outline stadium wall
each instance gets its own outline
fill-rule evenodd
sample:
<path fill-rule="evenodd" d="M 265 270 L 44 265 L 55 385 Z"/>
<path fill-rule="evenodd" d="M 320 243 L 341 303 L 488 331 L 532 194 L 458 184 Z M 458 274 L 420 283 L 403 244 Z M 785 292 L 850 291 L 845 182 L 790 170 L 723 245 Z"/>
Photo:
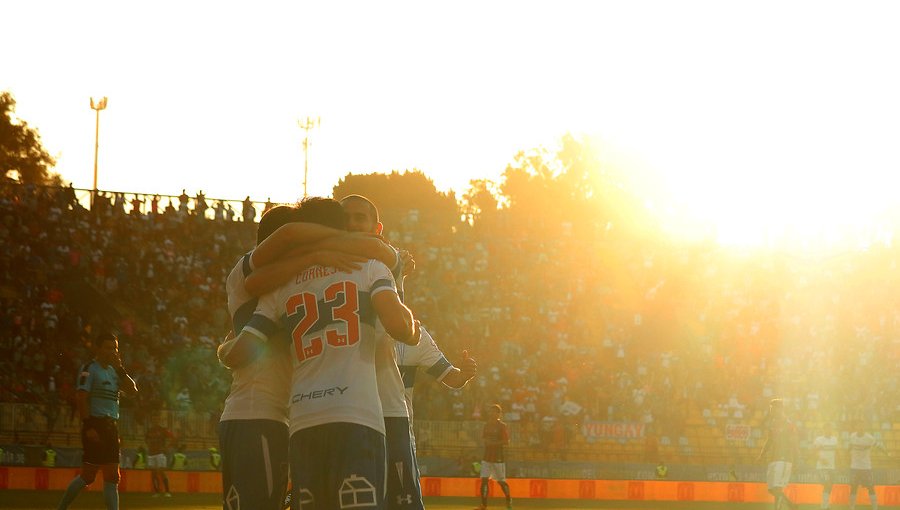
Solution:
<path fill-rule="evenodd" d="M 771 496 L 767 493 L 765 484 L 748 482 L 695 482 L 673 481 L 508 479 L 513 497 L 517 499 L 557 499 L 617 501 L 760 503 L 771 502 Z M 79 470 L 75 468 L 0 467 L 0 490 L 64 490 Z M 168 471 L 171 491 L 178 493 L 216 493 L 221 491 L 221 476 L 219 472 Z M 479 494 L 480 482 L 479 478 L 454 478 L 424 477 L 421 482 L 425 497 L 472 497 Z M 119 489 L 124 492 L 151 492 L 150 470 L 123 470 Z M 786 492 L 793 501 L 804 504 L 820 503 L 821 486 L 812 484 L 791 484 Z M 900 505 L 900 486 L 878 486 L 876 490 L 883 505 Z M 848 485 L 834 485 L 832 503 L 843 504 L 848 503 L 849 489 Z M 491 484 L 489 497 L 501 496 L 497 484 Z M 868 495 L 861 490 L 860 502 L 868 505 Z M 88 490 L 100 491 L 102 483 L 93 483 Z"/>

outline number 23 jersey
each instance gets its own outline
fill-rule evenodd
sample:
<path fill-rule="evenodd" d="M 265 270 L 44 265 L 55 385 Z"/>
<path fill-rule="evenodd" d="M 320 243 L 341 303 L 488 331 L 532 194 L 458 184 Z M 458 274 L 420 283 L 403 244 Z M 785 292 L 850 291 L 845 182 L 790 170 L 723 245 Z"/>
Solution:
<path fill-rule="evenodd" d="M 361 269 L 348 273 L 329 267 L 314 266 L 303 271 L 292 281 L 262 298 L 246 328 L 273 342 L 279 338 L 271 334 L 280 327 L 284 327 L 292 344 L 293 370 L 291 381 L 290 412 L 290 433 L 319 425 L 339 422 L 361 424 L 385 434 L 384 422 L 378 394 L 374 361 L 377 340 L 385 334 L 370 299 L 379 292 L 397 292 L 394 279 L 387 267 L 379 261 L 369 260 Z"/>

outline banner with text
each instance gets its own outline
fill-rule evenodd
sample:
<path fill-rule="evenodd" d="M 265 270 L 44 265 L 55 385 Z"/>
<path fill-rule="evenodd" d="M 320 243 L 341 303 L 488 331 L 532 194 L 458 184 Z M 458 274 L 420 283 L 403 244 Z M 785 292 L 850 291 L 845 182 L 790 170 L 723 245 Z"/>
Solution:
<path fill-rule="evenodd" d="M 750 439 L 751 435 L 751 428 L 749 425 L 737 424 L 727 424 L 725 432 L 725 438 L 730 441 L 744 442 Z"/>
<path fill-rule="evenodd" d="M 645 424 L 637 422 L 596 422 L 588 421 L 583 424 L 582 429 L 583 434 L 586 438 L 603 439 L 636 439 L 643 438 L 645 433 Z"/>

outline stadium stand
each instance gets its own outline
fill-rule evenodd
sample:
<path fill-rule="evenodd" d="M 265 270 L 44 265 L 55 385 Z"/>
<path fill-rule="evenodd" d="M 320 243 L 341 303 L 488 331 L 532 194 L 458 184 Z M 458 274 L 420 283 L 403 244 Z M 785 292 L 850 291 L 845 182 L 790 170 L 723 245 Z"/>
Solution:
<path fill-rule="evenodd" d="M 480 375 L 463 391 L 448 391 L 421 377 L 416 392 L 416 424 L 420 455 L 464 459 L 478 449 L 483 405 L 501 402 L 512 434 L 511 459 L 588 462 L 695 464 L 752 462 L 760 448 L 768 399 L 782 396 L 801 428 L 805 448 L 825 420 L 842 425 L 857 417 L 869 421 L 891 452 L 900 448 L 899 390 L 900 309 L 897 305 L 898 249 L 888 241 L 825 258 L 769 254 L 748 256 L 707 245 L 667 245 L 634 239 L 612 243 L 562 233 L 556 240 L 531 237 L 527 231 L 502 227 L 435 232 L 418 224 L 416 211 L 406 211 L 405 221 L 386 233 L 391 242 L 415 254 L 418 268 L 407 284 L 408 302 L 451 359 L 466 349 L 479 361 Z M 123 400 L 122 433 L 127 447 L 137 447 L 150 419 L 161 412 L 189 449 L 203 450 L 215 444 L 215 426 L 230 377 L 217 363 L 213 348 L 229 327 L 223 284 L 232 263 L 253 244 L 255 212 L 201 196 L 157 197 L 124 193 L 102 193 L 88 209 L 83 190 L 29 186 L 6 182 L 0 190 L 0 443 L 78 445 L 78 432 L 72 416 L 74 384 L 79 365 L 87 361 L 91 332 L 104 325 L 118 329 L 125 362 L 143 390 L 136 401 Z"/>

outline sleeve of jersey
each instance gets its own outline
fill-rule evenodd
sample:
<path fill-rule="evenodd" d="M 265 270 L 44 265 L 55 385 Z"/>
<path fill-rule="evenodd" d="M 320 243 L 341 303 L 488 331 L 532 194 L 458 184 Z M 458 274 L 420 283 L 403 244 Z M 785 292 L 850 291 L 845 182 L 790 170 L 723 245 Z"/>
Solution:
<path fill-rule="evenodd" d="M 276 319 L 276 296 L 270 293 L 259 300 L 256 310 L 250 319 L 244 327 L 243 330 L 267 340 L 279 329 L 279 325 Z"/>
<path fill-rule="evenodd" d="M 253 249 L 251 251 L 244 255 L 242 262 L 242 271 L 245 278 L 251 274 L 255 268 L 254 267 L 252 261 Z"/>
<path fill-rule="evenodd" d="M 422 327 L 422 335 L 419 344 L 416 349 L 418 353 L 417 359 L 413 360 L 409 363 L 423 368 L 432 377 L 441 382 L 452 369 L 453 366 L 439 348 L 431 335 Z"/>
<path fill-rule="evenodd" d="M 92 380 L 92 375 L 89 368 L 90 364 L 86 364 L 81 366 L 78 377 L 77 381 L 76 390 L 85 391 L 90 391 Z"/>
<path fill-rule="evenodd" d="M 370 297 L 384 291 L 390 291 L 397 292 L 395 280 L 389 269 L 380 261 L 373 260 L 369 262 L 368 280 L 370 283 L 369 287 Z"/>

